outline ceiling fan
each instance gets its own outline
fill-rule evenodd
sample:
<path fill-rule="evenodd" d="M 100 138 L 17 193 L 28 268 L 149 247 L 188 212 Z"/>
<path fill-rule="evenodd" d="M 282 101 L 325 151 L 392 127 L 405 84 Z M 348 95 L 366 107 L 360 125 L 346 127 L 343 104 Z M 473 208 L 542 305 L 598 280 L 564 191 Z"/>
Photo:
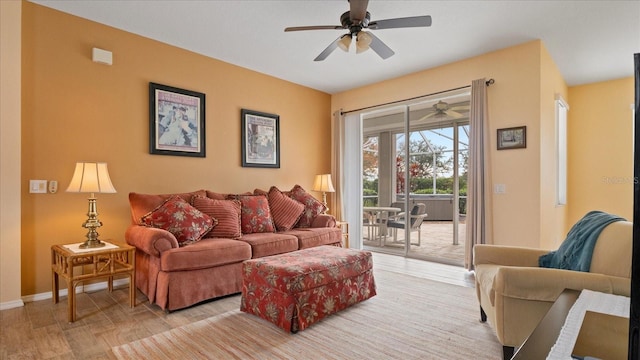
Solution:
<path fill-rule="evenodd" d="M 349 0 L 350 6 L 350 10 L 342 14 L 340 18 L 341 25 L 327 25 L 311 26 L 289 27 L 285 28 L 284 32 L 311 30 L 334 30 L 347 29 L 349 33 L 340 36 L 315 58 L 314 61 L 321 61 L 325 59 L 338 47 L 345 51 L 348 51 L 353 37 L 356 36 L 356 52 L 360 53 L 370 48 L 374 50 L 382 59 L 386 59 L 395 54 L 394 51 L 385 44 L 378 38 L 370 32 L 362 30 L 367 29 L 373 30 L 397 28 L 418 27 L 426 27 L 431 26 L 432 21 L 431 16 L 421 16 L 387 19 L 372 21 L 370 14 L 367 10 L 368 0 Z"/>
<path fill-rule="evenodd" d="M 453 118 L 460 118 L 465 116 L 456 110 L 468 110 L 470 105 L 466 105 L 454 106 L 452 107 L 447 103 L 441 100 L 432 106 L 434 111 L 421 118 L 420 120 L 425 120 L 431 117 L 438 116 L 449 116 Z"/>

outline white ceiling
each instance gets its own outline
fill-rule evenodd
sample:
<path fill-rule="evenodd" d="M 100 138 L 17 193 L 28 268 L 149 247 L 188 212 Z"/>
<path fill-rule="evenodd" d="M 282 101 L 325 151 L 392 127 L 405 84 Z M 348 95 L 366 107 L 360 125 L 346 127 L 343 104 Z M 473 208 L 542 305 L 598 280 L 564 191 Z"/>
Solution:
<path fill-rule="evenodd" d="M 377 30 L 373 33 L 397 53 L 387 60 L 382 60 L 372 50 L 356 55 L 354 49 L 347 53 L 337 50 L 323 62 L 313 62 L 314 58 L 346 30 L 321 30 L 284 33 L 284 27 L 310 25 L 340 25 L 339 16 L 350 8 L 347 0 L 297 1 L 236 0 L 232 1 L 206 0 L 30 0 L 36 3 L 263 73 L 329 93 L 334 93 L 445 64 L 536 39 L 542 39 L 569 86 L 633 76 L 633 53 L 640 53 L 640 0 L 616 1 L 528 1 L 520 0 L 498 1 L 370 1 L 368 8 L 372 20 L 422 15 L 432 15 L 432 27 Z M 114 53 L 114 63 L 118 62 L 118 54 Z"/>

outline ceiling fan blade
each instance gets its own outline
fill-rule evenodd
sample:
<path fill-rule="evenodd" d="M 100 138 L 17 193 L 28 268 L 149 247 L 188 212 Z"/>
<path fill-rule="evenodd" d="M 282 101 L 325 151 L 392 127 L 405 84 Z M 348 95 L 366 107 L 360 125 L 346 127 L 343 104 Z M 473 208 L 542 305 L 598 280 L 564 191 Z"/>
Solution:
<path fill-rule="evenodd" d="M 370 48 L 376 52 L 382 59 L 386 59 L 394 55 L 394 51 L 385 44 L 377 37 L 371 33 L 369 32 L 368 31 L 368 35 L 370 35 L 372 39 L 370 46 Z"/>
<path fill-rule="evenodd" d="M 322 61 L 326 59 L 338 46 L 338 42 L 342 39 L 343 36 L 340 36 L 334 41 L 317 56 L 314 60 L 315 61 Z"/>
<path fill-rule="evenodd" d="M 428 119 L 438 114 L 437 112 L 432 112 L 424 116 L 417 120 L 417 122 L 423 121 Z"/>
<path fill-rule="evenodd" d="M 449 110 L 445 111 L 446 114 L 447 115 L 453 118 L 459 118 L 463 117 L 463 115 L 457 112 Z"/>
<path fill-rule="evenodd" d="M 350 6 L 350 18 L 352 22 L 358 24 L 364 20 L 367 12 L 368 0 L 349 0 Z"/>
<path fill-rule="evenodd" d="M 309 26 L 289 27 L 285 28 L 285 32 L 297 31 L 314 30 L 337 30 L 344 29 L 344 27 L 340 25 L 321 25 L 319 26 Z"/>
<path fill-rule="evenodd" d="M 370 22 L 368 26 L 369 29 L 382 29 L 397 28 L 420 27 L 427 27 L 431 26 L 432 22 L 431 16 L 418 16 L 414 17 L 397 18 L 380 20 Z"/>
<path fill-rule="evenodd" d="M 450 108 L 450 110 L 455 110 L 453 111 L 462 110 L 467 110 L 467 112 L 470 108 L 470 106 L 468 105 L 464 105 L 460 106 L 455 106 Z"/>

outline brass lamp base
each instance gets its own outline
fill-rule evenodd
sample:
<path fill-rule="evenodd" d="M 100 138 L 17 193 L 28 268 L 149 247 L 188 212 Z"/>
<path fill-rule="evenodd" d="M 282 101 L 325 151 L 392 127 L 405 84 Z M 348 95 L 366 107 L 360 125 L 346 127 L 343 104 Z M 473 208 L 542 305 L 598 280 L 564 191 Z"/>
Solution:
<path fill-rule="evenodd" d="M 322 213 L 322 214 L 326 214 L 329 210 L 327 203 L 327 201 L 326 192 L 322 192 L 323 197 L 323 201 L 322 202 L 325 207 L 325 209 Z"/>
<path fill-rule="evenodd" d="M 88 240 L 84 242 L 85 243 L 79 245 L 79 248 L 83 249 L 88 248 L 98 248 L 103 247 L 107 244 L 96 239 L 97 240 Z"/>
<path fill-rule="evenodd" d="M 84 222 L 82 226 L 90 231 L 86 234 L 87 239 L 84 243 L 79 246 L 79 248 L 97 248 L 104 247 L 106 244 L 100 241 L 98 238 L 99 235 L 96 229 L 102 226 L 102 222 L 98 220 L 97 215 L 98 215 L 97 210 L 96 198 L 92 194 L 91 198 L 88 199 L 89 201 L 88 219 Z"/>

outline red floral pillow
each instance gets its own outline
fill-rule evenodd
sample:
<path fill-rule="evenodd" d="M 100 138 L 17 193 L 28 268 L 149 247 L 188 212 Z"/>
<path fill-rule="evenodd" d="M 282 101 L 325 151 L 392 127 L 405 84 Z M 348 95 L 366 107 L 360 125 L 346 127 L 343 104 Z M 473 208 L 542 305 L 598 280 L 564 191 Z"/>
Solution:
<path fill-rule="evenodd" d="M 192 199 L 192 203 L 197 209 L 210 216 L 217 219 L 218 223 L 207 235 L 207 237 L 220 238 L 226 238 L 237 239 L 241 237 L 241 227 L 240 223 L 241 209 L 241 202 L 237 200 L 221 200 L 200 196 L 194 196 Z"/>
<path fill-rule="evenodd" d="M 327 209 L 326 206 L 304 190 L 300 185 L 295 185 L 291 191 L 289 196 L 293 199 L 305 205 L 305 209 L 296 226 L 297 227 L 306 228 L 310 227 L 317 215 L 324 213 Z"/>
<path fill-rule="evenodd" d="M 176 238 L 180 246 L 184 246 L 198 241 L 217 224 L 217 220 L 200 211 L 178 196 L 171 196 L 159 206 L 141 218 L 141 223 L 147 226 L 164 229 L 172 233 Z"/>
<path fill-rule="evenodd" d="M 270 232 L 274 232 L 275 229 L 271 214 L 267 197 L 260 195 L 230 195 L 228 199 L 238 199 L 241 203 L 241 229 L 243 234 Z"/>
<path fill-rule="evenodd" d="M 278 231 L 286 231 L 291 229 L 298 221 L 302 215 L 306 207 L 301 203 L 283 194 L 277 187 L 273 186 L 268 193 L 268 200 L 273 220 Z"/>

